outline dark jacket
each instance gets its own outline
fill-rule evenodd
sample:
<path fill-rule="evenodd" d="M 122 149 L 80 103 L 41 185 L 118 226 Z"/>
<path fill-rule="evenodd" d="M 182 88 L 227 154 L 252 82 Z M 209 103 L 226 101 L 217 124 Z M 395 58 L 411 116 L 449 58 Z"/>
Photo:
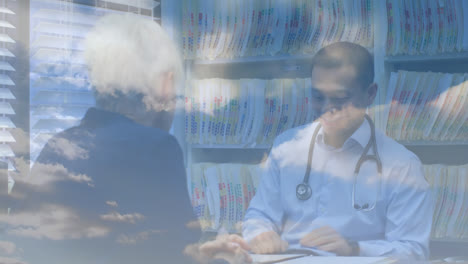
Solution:
<path fill-rule="evenodd" d="M 29 263 L 186 263 L 188 259 L 181 254 L 185 246 L 198 240 L 200 234 L 198 228 L 187 228 L 187 224 L 196 222 L 188 196 L 185 170 L 181 150 L 175 138 L 166 132 L 156 128 L 142 126 L 119 114 L 91 108 L 87 113 L 79 126 L 71 128 L 54 136 L 42 150 L 31 171 L 31 177 L 53 178 L 47 184 L 30 191 L 22 210 L 42 210 L 49 208 L 67 211 L 71 215 L 76 214 L 80 219 L 62 219 L 70 222 L 63 227 L 69 229 L 69 237 L 63 237 L 59 239 L 49 238 L 38 240 L 38 246 L 44 250 L 31 258 Z"/>

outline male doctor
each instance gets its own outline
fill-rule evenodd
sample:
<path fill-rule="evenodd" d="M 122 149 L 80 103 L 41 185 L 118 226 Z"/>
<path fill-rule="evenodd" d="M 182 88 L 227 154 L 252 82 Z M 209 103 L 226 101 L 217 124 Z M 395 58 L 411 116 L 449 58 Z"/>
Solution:
<path fill-rule="evenodd" d="M 277 137 L 266 164 L 266 168 L 257 192 L 246 213 L 243 229 L 243 235 L 254 253 L 279 253 L 291 249 L 309 249 L 320 255 L 363 256 L 390 256 L 398 258 L 425 259 L 429 256 L 428 244 L 431 230 L 433 207 L 428 184 L 424 177 L 420 160 L 401 145 L 374 128 L 374 124 L 366 115 L 366 109 L 373 103 L 378 86 L 374 83 L 373 58 L 367 50 L 359 45 L 346 42 L 338 42 L 323 48 L 316 54 L 312 62 L 312 104 L 319 117 L 316 122 L 289 130 Z"/>

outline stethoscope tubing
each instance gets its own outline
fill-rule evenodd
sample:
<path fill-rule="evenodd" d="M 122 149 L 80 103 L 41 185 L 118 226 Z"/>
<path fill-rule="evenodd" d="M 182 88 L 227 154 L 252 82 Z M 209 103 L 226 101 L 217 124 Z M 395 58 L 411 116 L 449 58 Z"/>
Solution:
<path fill-rule="evenodd" d="M 375 133 L 375 126 L 373 122 L 367 114 L 365 116 L 370 126 L 371 132 L 371 136 L 358 161 L 355 167 L 354 174 L 354 178 L 352 192 L 352 207 L 359 211 L 370 211 L 374 209 L 379 195 L 379 192 L 376 193 L 375 203 L 371 206 L 367 203 L 361 206 L 361 205 L 356 204 L 355 199 L 356 188 L 357 182 L 357 177 L 359 173 L 361 167 L 364 162 L 372 160 L 376 162 L 379 181 L 381 181 L 382 177 L 382 165 L 380 157 L 377 150 L 377 145 Z M 312 161 L 314 149 L 315 144 L 318 133 L 321 127 L 320 122 L 315 129 L 310 143 L 308 157 L 306 172 L 303 179 L 302 183 L 298 184 L 296 188 L 296 195 L 299 200 L 308 200 L 312 194 L 312 190 L 309 184 L 310 173 L 311 171 Z M 374 155 L 367 155 L 371 147 L 373 151 Z"/>

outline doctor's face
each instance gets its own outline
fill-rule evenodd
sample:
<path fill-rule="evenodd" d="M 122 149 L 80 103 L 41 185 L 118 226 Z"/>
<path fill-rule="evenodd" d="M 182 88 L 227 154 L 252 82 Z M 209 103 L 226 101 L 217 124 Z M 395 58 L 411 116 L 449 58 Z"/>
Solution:
<path fill-rule="evenodd" d="M 356 80 L 357 73 L 355 68 L 351 66 L 345 66 L 337 68 L 327 68 L 317 66 L 313 68 L 311 80 L 312 84 L 312 95 L 311 102 L 314 109 L 318 115 L 321 124 L 326 135 L 335 136 L 346 135 L 355 130 L 362 122 L 365 114 L 366 108 L 371 103 L 375 96 L 369 91 L 369 87 L 365 87 Z"/>

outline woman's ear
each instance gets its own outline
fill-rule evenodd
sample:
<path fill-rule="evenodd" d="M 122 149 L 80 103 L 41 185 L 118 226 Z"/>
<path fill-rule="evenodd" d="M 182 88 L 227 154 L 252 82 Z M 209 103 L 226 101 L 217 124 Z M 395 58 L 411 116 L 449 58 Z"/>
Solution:
<path fill-rule="evenodd" d="M 171 94 L 175 93 L 174 80 L 174 73 L 171 71 L 170 71 L 162 74 L 162 81 L 161 86 L 162 84 L 161 90 L 162 94 L 166 97 L 170 97 Z"/>

